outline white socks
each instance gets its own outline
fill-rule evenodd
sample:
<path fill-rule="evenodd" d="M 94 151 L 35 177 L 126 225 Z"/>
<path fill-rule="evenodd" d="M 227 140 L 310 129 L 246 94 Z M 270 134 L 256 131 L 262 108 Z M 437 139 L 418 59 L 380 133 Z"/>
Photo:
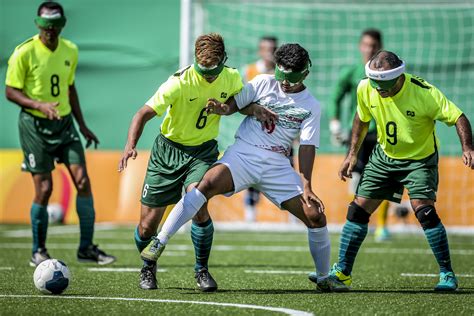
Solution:
<path fill-rule="evenodd" d="M 315 265 L 318 277 L 318 281 L 327 278 L 329 273 L 330 267 L 330 241 L 327 226 L 319 228 L 308 228 L 308 238 L 310 251 Z"/>
<path fill-rule="evenodd" d="M 166 245 L 169 238 L 175 234 L 179 229 L 182 226 L 194 217 L 194 216 L 199 210 L 207 201 L 206 197 L 205 197 L 196 187 L 189 192 L 178 202 L 170 213 L 157 237 L 160 241 L 161 244 Z"/>

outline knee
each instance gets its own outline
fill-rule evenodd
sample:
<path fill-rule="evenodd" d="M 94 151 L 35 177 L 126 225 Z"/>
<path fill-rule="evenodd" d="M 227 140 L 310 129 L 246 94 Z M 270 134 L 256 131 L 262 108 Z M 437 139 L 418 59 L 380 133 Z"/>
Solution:
<path fill-rule="evenodd" d="M 214 191 L 214 187 L 215 187 L 212 179 L 204 178 L 199 182 L 198 186 L 197 184 L 197 189 L 208 199 L 215 195 L 213 191 Z"/>
<path fill-rule="evenodd" d="M 441 221 L 438 215 L 434 206 L 432 205 L 422 205 L 416 209 L 415 214 L 422 227 L 424 230 L 436 227 Z"/>
<path fill-rule="evenodd" d="M 324 213 L 321 213 L 314 211 L 307 214 L 307 223 L 305 223 L 308 228 L 318 228 L 326 226 L 326 217 Z"/>
<path fill-rule="evenodd" d="M 368 224 L 369 222 L 370 216 L 371 214 L 369 213 L 363 208 L 358 205 L 353 201 L 349 205 L 346 219 L 349 221 L 358 223 L 363 224 Z"/>
<path fill-rule="evenodd" d="M 82 175 L 76 182 L 76 187 L 79 195 L 85 194 L 89 194 L 91 193 L 90 186 L 90 181 L 88 176 L 86 175 Z"/>
<path fill-rule="evenodd" d="M 203 206 L 193 218 L 193 221 L 199 224 L 202 223 L 204 223 L 210 219 L 210 216 L 207 207 L 207 203 L 203 205 Z"/>
<path fill-rule="evenodd" d="M 36 192 L 37 198 L 42 204 L 47 204 L 52 193 L 53 187 L 52 181 L 42 181 L 39 187 Z"/>
<path fill-rule="evenodd" d="M 152 223 L 144 221 L 141 221 L 139 225 L 139 234 L 140 238 L 146 239 L 150 238 L 155 235 L 156 235 L 157 229 L 156 225 L 155 225 Z"/>

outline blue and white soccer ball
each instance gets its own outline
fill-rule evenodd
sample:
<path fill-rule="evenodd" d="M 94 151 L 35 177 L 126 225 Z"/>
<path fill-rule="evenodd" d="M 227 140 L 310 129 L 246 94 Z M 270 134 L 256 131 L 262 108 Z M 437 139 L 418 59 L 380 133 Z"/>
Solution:
<path fill-rule="evenodd" d="M 64 211 L 62 206 L 58 203 L 52 203 L 47 205 L 47 210 L 49 222 L 50 223 L 62 223 L 63 221 L 64 215 Z"/>
<path fill-rule="evenodd" d="M 67 288 L 69 284 L 71 279 L 71 275 L 69 270 L 65 263 L 56 259 L 48 259 L 39 264 L 36 269 L 33 276 L 35 287 L 43 293 L 48 294 L 60 294 Z"/>

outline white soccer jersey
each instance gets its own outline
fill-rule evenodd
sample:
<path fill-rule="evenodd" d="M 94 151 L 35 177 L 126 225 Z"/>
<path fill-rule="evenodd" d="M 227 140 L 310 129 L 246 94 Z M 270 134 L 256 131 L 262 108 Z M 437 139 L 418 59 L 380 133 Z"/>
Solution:
<path fill-rule="evenodd" d="M 261 123 L 252 116 L 248 116 L 244 119 L 236 133 L 235 138 L 243 141 L 254 146 L 289 155 L 293 141 L 299 136 L 300 144 L 305 145 L 313 145 L 319 148 L 321 110 L 319 102 L 315 99 L 307 89 L 297 93 L 288 94 L 282 91 L 280 84 L 275 80 L 274 75 L 261 74 L 257 76 L 245 85 L 241 92 L 234 96 L 239 110 L 253 102 L 255 102 L 271 110 L 280 116 L 273 131 L 270 131 L 262 129 Z"/>

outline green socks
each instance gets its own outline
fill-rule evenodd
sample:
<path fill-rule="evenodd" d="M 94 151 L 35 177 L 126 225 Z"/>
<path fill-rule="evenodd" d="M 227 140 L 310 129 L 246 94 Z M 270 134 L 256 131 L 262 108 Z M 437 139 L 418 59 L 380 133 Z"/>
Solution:
<path fill-rule="evenodd" d="M 32 226 L 33 244 L 32 253 L 38 252 L 38 248 L 45 248 L 46 236 L 47 238 L 48 218 L 47 207 L 34 203 L 33 202 L 30 212 L 31 222 Z"/>
<path fill-rule="evenodd" d="M 343 228 L 342 233 L 340 240 L 339 261 L 338 266 L 345 275 L 350 275 L 351 273 L 356 256 L 361 245 L 367 234 L 368 228 L 368 224 L 363 224 L 347 220 Z"/>
<path fill-rule="evenodd" d="M 93 203 L 93 197 L 83 197 L 77 196 L 76 201 L 76 205 L 77 213 L 79 218 L 80 226 L 80 244 L 79 249 L 82 250 L 86 249 L 90 245 L 92 244 L 93 238 L 95 217 L 95 213 Z"/>
<path fill-rule="evenodd" d="M 444 273 L 453 271 L 451 265 L 450 255 L 447 236 L 445 229 L 442 223 L 439 223 L 436 227 L 432 228 L 425 229 L 424 232 L 429 244 L 440 267 L 440 272 L 444 272 Z"/>
<path fill-rule="evenodd" d="M 203 268 L 208 268 L 208 262 L 212 245 L 214 228 L 213 224 L 211 219 L 203 223 L 198 224 L 193 221 L 191 231 L 191 236 L 195 251 L 195 259 L 196 257 L 195 270 L 196 272 Z"/>

